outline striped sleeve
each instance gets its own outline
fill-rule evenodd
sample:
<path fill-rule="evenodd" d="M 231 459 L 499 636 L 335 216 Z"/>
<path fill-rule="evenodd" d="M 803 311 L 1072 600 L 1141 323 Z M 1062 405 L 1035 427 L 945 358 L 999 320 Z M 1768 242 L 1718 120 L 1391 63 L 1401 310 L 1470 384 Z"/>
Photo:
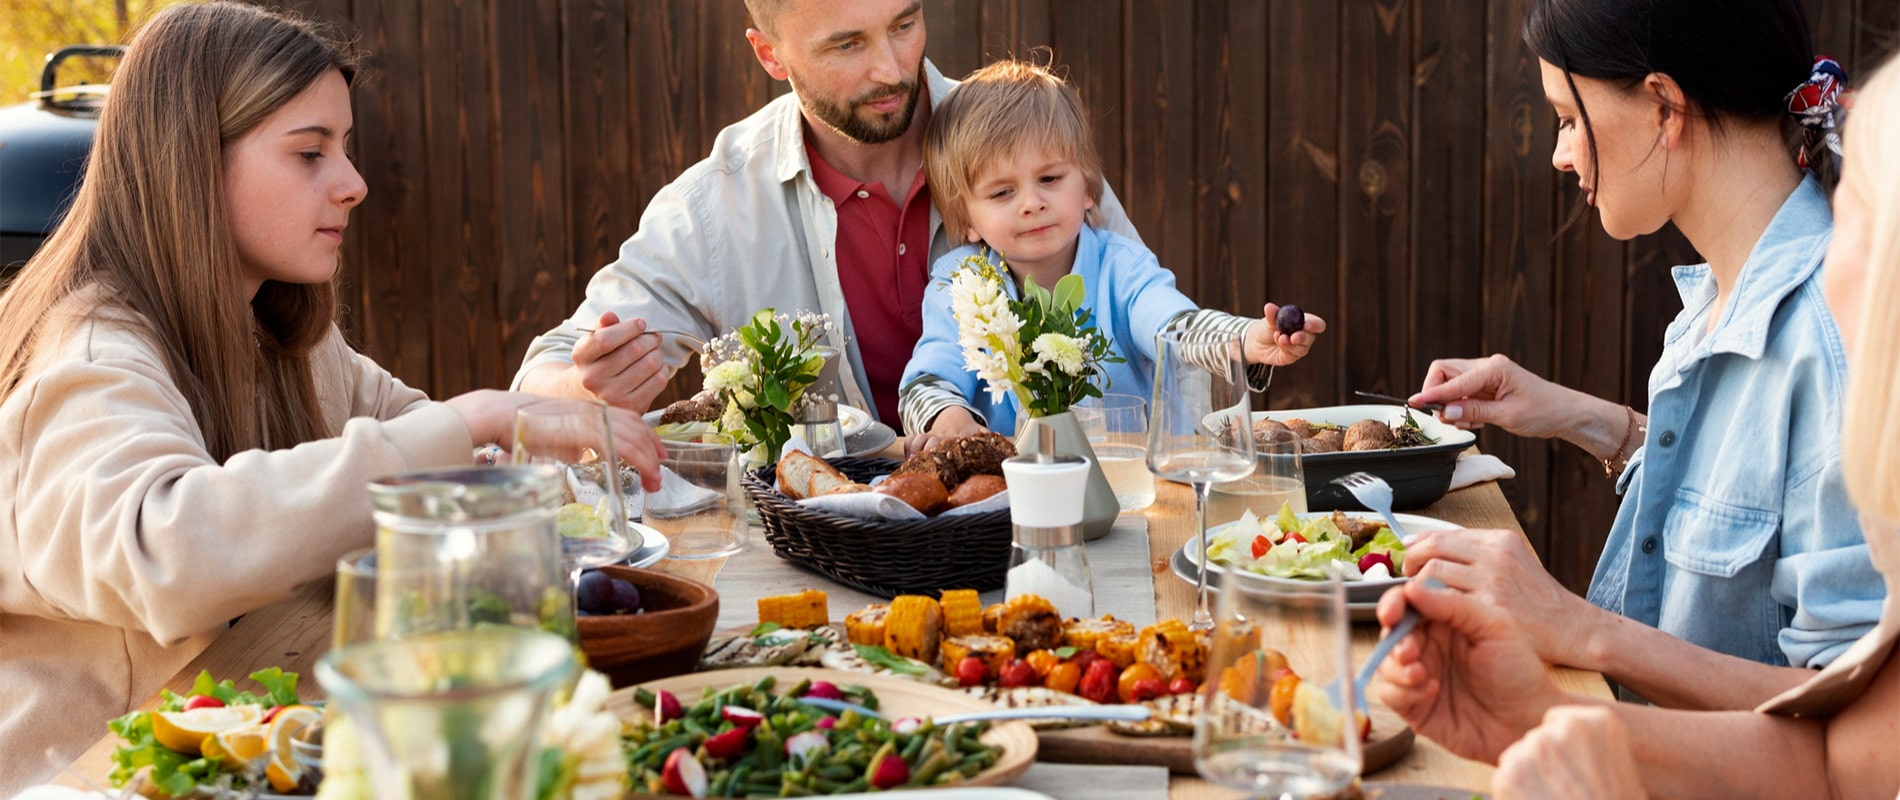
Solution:
<path fill-rule="evenodd" d="M 1190 341 L 1213 341 L 1229 336 L 1245 337 L 1246 330 L 1256 320 L 1213 309 L 1198 309 L 1182 312 L 1169 319 L 1160 332 L 1186 331 Z M 1247 364 L 1248 385 L 1255 391 L 1265 391 L 1270 381 L 1271 366 L 1263 364 Z M 1222 356 L 1214 347 L 1203 349 L 1189 350 L 1189 358 L 1212 371 L 1219 369 Z"/>
<path fill-rule="evenodd" d="M 899 412 L 904 431 L 908 435 L 922 434 L 943 410 L 954 407 L 960 407 L 969 411 L 979 424 L 987 424 L 985 417 L 974 408 L 952 383 L 936 375 L 925 373 L 917 377 L 900 389 Z"/>

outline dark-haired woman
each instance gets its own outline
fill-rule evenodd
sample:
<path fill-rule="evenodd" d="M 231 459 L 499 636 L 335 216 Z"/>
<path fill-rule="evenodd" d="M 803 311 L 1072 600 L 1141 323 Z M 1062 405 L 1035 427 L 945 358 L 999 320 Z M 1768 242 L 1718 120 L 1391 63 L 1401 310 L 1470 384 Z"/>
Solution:
<path fill-rule="evenodd" d="M 1494 531 L 1427 534 L 1408 553 L 1407 570 L 1488 597 L 1524 622 L 1542 659 L 1602 672 L 1639 697 L 1667 707 L 1746 709 L 1808 678 L 1874 626 L 1884 593 L 1844 487 L 1838 435 L 1846 366 L 1838 329 L 1821 296 L 1821 265 L 1832 225 L 1827 190 L 1801 163 L 1832 167 L 1825 128 L 1798 155 L 1787 143 L 1796 124 L 1791 104 L 1815 119 L 1834 116 L 1839 67 L 1815 60 L 1801 13 L 1794 0 L 1538 0 L 1528 13 L 1524 36 L 1540 58 L 1545 93 L 1559 120 L 1553 166 L 1574 174 L 1609 234 L 1626 240 L 1674 222 L 1708 261 L 1674 270 L 1685 308 L 1666 332 L 1665 349 L 1649 381 L 1649 415 L 1541 380 L 1504 358 L 1434 362 L 1419 400 L 1448 404 L 1443 416 L 1464 426 L 1496 424 L 1523 435 L 1564 438 L 1600 459 L 1624 497 L 1586 600 L 1559 587 L 1516 533 Z"/>

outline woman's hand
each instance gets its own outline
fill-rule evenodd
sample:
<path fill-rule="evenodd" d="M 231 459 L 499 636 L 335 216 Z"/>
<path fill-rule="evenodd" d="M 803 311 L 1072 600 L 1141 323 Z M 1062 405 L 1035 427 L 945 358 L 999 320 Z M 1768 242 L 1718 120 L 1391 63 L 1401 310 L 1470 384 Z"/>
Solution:
<path fill-rule="evenodd" d="M 1578 659 L 1587 652 L 1589 624 L 1602 611 L 1566 589 L 1545 569 L 1520 532 L 1501 530 L 1442 530 L 1417 533 L 1407 545 L 1403 569 L 1408 575 L 1433 577 L 1454 589 L 1474 596 L 1515 621 L 1536 653 L 1544 661 L 1587 667 Z"/>
<path fill-rule="evenodd" d="M 478 390 L 443 401 L 446 405 L 460 414 L 468 428 L 472 441 L 478 444 L 496 443 L 506 451 L 512 451 L 517 410 L 521 407 L 548 398 L 524 393 L 493 390 Z M 609 405 L 607 411 L 614 440 L 615 454 L 621 463 L 634 469 L 641 475 L 643 488 L 651 493 L 660 489 L 660 461 L 665 455 L 665 448 L 659 438 L 646 424 L 639 414 Z"/>
<path fill-rule="evenodd" d="M 1280 306 L 1269 302 L 1263 309 L 1263 317 L 1252 322 L 1245 332 L 1243 354 L 1248 363 L 1280 366 L 1291 365 L 1307 355 L 1317 336 L 1326 330 L 1326 322 L 1316 315 L 1306 314 L 1303 329 L 1290 335 L 1279 333 L 1275 324 Z"/>
<path fill-rule="evenodd" d="M 979 433 L 988 429 L 978 422 L 968 408 L 952 406 L 940 412 L 924 433 L 912 436 L 906 442 L 905 451 L 907 457 L 929 451 L 947 439 Z"/>
<path fill-rule="evenodd" d="M 1565 698 L 1548 677 L 1546 667 L 1508 616 L 1474 596 L 1447 588 L 1430 588 L 1416 579 L 1386 592 L 1378 606 L 1378 618 L 1387 629 L 1398 622 L 1408 604 L 1419 609 L 1421 620 L 1414 632 L 1397 644 L 1379 670 L 1384 681 L 1378 690 L 1379 699 L 1399 713 L 1417 731 L 1463 757 L 1494 762 L 1508 746 L 1537 724 L 1547 709 Z"/>
<path fill-rule="evenodd" d="M 1440 403 L 1446 406 L 1439 416 L 1443 420 L 1465 429 L 1476 429 L 1492 423 L 1516 435 L 1539 438 L 1560 437 L 1570 430 L 1576 392 L 1536 376 L 1502 354 L 1483 359 L 1440 359 L 1432 362 L 1422 389 L 1409 399 L 1415 404 Z"/>
<path fill-rule="evenodd" d="M 1579 706 L 1558 706 L 1547 711 L 1541 724 L 1502 753 L 1490 787 L 1495 800 L 1543 799 L 1560 800 L 1590 800 L 1596 798 L 1646 798 L 1625 727 L 1613 711 L 1603 708 Z"/>

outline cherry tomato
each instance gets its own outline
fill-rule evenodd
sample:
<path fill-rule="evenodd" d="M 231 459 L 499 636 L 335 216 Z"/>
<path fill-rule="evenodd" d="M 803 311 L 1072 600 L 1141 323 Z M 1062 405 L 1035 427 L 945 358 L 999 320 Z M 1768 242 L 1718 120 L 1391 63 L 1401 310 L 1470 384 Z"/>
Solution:
<path fill-rule="evenodd" d="M 1300 543 L 1307 543 L 1307 540 L 1300 534 L 1296 532 L 1287 532 L 1282 542 L 1283 545 L 1288 540 Z"/>
<path fill-rule="evenodd" d="M 1085 649 L 1080 651 L 1070 659 L 1085 675 L 1093 663 L 1104 658 L 1094 649 Z"/>
<path fill-rule="evenodd" d="M 1161 675 L 1155 667 L 1149 664 L 1137 662 L 1122 670 L 1117 682 L 1117 692 L 1123 703 L 1135 702 L 1134 696 L 1136 683 L 1144 679 L 1160 680 Z"/>
<path fill-rule="evenodd" d="M 206 695 L 196 695 L 189 698 L 184 705 L 184 710 L 188 711 L 203 708 L 214 708 L 223 707 L 227 705 L 224 701 L 214 696 Z"/>
<path fill-rule="evenodd" d="M 1072 661 L 1065 661 L 1052 667 L 1044 682 L 1046 687 L 1053 690 L 1071 693 L 1075 693 L 1082 676 L 1082 668 Z"/>
<path fill-rule="evenodd" d="M 1044 649 L 1038 649 L 1028 654 L 1025 659 L 1034 670 L 1038 677 L 1046 677 L 1054 666 L 1062 660 L 1052 650 Z"/>
<path fill-rule="evenodd" d="M 1167 694 L 1189 694 L 1197 691 L 1197 685 L 1191 680 L 1185 677 L 1178 677 L 1168 684 L 1167 689 Z"/>
<path fill-rule="evenodd" d="M 974 656 L 966 656 L 956 663 L 954 672 L 960 686 L 968 687 L 982 684 L 988 677 L 988 666 L 981 658 Z"/>
<path fill-rule="evenodd" d="M 1272 547 L 1272 542 L 1263 535 L 1257 535 L 1252 543 L 1251 550 L 1253 558 L 1258 559 L 1264 556 Z"/>
<path fill-rule="evenodd" d="M 1105 660 L 1097 660 L 1089 665 L 1080 683 L 1080 696 L 1098 703 L 1111 702 L 1115 696 L 1117 688 L 1116 683 L 1117 670 L 1113 663 Z"/>
<path fill-rule="evenodd" d="M 1159 678 L 1142 678 L 1134 682 L 1129 699 L 1133 702 L 1140 702 L 1154 699 L 1167 692 L 1167 685 Z"/>
<path fill-rule="evenodd" d="M 999 671 L 998 685 L 1007 688 L 1030 686 L 1035 686 L 1039 683 L 1034 670 L 1028 663 L 1021 659 L 1013 659 Z"/>

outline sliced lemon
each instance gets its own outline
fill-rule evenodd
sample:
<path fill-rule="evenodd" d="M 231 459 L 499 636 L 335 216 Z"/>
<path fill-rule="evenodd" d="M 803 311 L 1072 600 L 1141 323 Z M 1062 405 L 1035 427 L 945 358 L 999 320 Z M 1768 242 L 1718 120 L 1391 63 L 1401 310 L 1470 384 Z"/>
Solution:
<path fill-rule="evenodd" d="M 293 705 L 280 709 L 270 724 L 268 735 L 269 749 L 269 759 L 266 765 L 266 776 L 273 788 L 280 792 L 293 792 L 301 783 L 303 772 L 301 765 L 294 760 L 291 741 L 302 730 L 321 719 L 321 712 L 313 707 L 304 705 Z"/>
<path fill-rule="evenodd" d="M 202 755 L 209 757 L 220 757 L 242 764 L 258 758 L 269 750 L 268 727 L 262 724 L 242 726 L 221 731 L 206 737 L 201 745 Z"/>
<path fill-rule="evenodd" d="M 206 739 L 220 732 L 258 723 L 266 709 L 256 705 L 239 705 L 220 707 L 208 707 L 176 712 L 155 712 L 152 716 L 153 734 L 159 744 L 178 752 L 194 755 L 202 754 L 202 747 Z"/>

